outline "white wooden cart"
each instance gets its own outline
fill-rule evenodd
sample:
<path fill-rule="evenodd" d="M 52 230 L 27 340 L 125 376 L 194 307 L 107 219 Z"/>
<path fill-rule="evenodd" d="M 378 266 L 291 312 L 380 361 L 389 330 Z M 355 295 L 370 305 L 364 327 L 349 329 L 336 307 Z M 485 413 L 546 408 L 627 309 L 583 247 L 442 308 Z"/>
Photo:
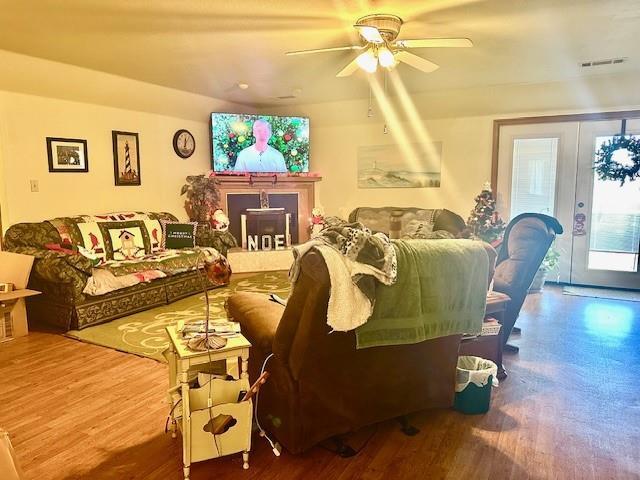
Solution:
<path fill-rule="evenodd" d="M 169 400 L 172 406 L 171 415 L 171 433 L 175 439 L 178 428 L 182 434 L 183 448 L 183 470 L 185 480 L 189 478 L 191 463 L 241 452 L 243 457 L 243 468 L 247 469 L 249 453 L 251 446 L 251 431 L 253 408 L 251 400 L 238 402 L 239 391 L 248 391 L 250 387 L 247 372 L 250 344 L 242 335 L 228 339 L 227 345 L 223 349 L 207 351 L 193 351 L 188 348 L 185 341 L 175 327 L 169 325 L 166 329 L 170 342 L 168 354 L 169 372 Z M 212 362 L 226 361 L 226 372 L 234 377 L 234 381 L 214 379 L 210 383 L 195 389 L 190 386 L 190 380 L 199 369 L 206 369 Z M 228 418 L 232 416 L 231 425 L 225 432 L 213 435 L 210 431 L 213 427 Z M 238 361 L 241 366 L 238 373 Z"/>

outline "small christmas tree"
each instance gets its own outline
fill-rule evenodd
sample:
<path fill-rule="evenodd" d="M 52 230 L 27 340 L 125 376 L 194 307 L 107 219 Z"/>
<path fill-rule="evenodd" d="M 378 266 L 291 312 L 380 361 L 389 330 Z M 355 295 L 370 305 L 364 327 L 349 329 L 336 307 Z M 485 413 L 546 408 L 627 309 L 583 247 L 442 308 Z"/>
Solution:
<path fill-rule="evenodd" d="M 492 193 L 490 183 L 486 182 L 483 186 L 481 193 L 475 197 L 476 204 L 467 221 L 467 226 L 474 236 L 487 242 L 490 243 L 500 238 L 505 229 L 505 224 L 496 210 L 495 200 Z"/>

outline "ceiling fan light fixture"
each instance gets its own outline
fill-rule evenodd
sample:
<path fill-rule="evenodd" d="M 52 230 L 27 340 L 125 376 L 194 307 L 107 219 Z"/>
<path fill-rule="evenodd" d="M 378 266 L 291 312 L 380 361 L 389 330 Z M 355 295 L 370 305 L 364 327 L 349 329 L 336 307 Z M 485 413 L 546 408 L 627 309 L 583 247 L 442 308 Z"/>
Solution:
<path fill-rule="evenodd" d="M 377 69 L 378 60 L 372 50 L 368 49 L 357 57 L 356 62 L 360 68 L 369 73 L 375 73 Z"/>
<path fill-rule="evenodd" d="M 378 59 L 381 66 L 387 68 L 392 68 L 396 64 L 396 60 L 394 55 L 389 49 L 385 47 L 381 47 L 378 51 Z"/>

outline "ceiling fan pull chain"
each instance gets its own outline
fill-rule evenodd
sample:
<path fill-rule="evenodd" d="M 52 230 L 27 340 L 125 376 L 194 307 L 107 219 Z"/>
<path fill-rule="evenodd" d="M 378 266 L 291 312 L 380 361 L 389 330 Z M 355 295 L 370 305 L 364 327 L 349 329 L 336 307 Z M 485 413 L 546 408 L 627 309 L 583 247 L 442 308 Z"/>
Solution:
<path fill-rule="evenodd" d="M 372 101 L 372 89 L 370 81 L 369 84 L 369 97 L 368 106 L 367 117 L 371 117 L 373 116 Z"/>
<path fill-rule="evenodd" d="M 384 77 L 384 94 L 388 102 L 390 103 L 387 93 L 387 77 L 388 73 L 386 69 L 383 73 Z M 383 134 L 387 134 L 388 132 L 386 121 L 385 122 L 383 128 Z"/>

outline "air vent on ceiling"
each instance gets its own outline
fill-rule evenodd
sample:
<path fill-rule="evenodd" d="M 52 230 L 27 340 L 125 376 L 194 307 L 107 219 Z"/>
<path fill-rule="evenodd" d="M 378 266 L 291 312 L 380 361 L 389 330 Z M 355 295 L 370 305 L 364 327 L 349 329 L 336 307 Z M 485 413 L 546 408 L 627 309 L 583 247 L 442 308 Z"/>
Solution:
<path fill-rule="evenodd" d="M 625 63 L 628 59 L 625 57 L 621 57 L 617 58 L 613 58 L 600 60 L 596 60 L 584 62 L 580 62 L 580 67 L 584 68 L 600 66 L 611 65 L 615 65 Z"/>

